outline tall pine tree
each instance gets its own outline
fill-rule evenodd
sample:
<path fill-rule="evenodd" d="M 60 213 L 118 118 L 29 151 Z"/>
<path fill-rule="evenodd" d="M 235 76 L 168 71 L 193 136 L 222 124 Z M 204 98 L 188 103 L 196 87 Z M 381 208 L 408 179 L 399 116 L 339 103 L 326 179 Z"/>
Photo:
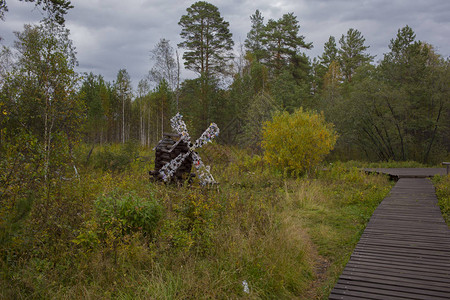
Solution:
<path fill-rule="evenodd" d="M 182 27 L 181 37 L 185 40 L 177 45 L 187 50 L 183 55 L 186 68 L 208 78 L 221 74 L 226 74 L 228 70 L 227 64 L 233 57 L 232 48 L 234 44 L 231 33 L 229 30 L 229 23 L 223 20 L 217 7 L 205 1 L 200 1 L 195 3 L 187 9 L 187 14 L 182 16 L 178 24 Z"/>
<path fill-rule="evenodd" d="M 247 50 L 251 53 L 252 57 L 255 61 L 260 62 L 267 56 L 267 52 L 264 47 L 263 42 L 264 28 L 265 30 L 264 22 L 264 18 L 259 10 L 256 10 L 254 14 L 250 17 L 252 23 L 250 32 L 247 33 L 247 38 L 245 41 L 245 46 Z"/>
<path fill-rule="evenodd" d="M 334 36 L 330 36 L 328 40 L 324 45 L 324 51 L 320 59 L 321 64 L 328 68 L 330 64 L 338 59 L 338 51 L 336 43 Z"/>
<path fill-rule="evenodd" d="M 342 72 L 345 78 L 350 83 L 353 75 L 358 67 L 366 63 L 370 63 L 374 57 L 365 52 L 370 47 L 365 45 L 365 39 L 360 31 L 350 28 L 345 36 L 343 34 L 339 41 L 340 45 L 339 54 Z"/>
<path fill-rule="evenodd" d="M 181 37 L 185 40 L 177 45 L 186 49 L 183 55 L 185 67 L 190 70 L 196 72 L 199 76 L 199 80 L 192 83 L 199 83 L 201 93 L 200 100 L 201 104 L 200 119 L 200 126 L 205 127 L 210 124 L 212 102 L 216 100 L 212 96 L 218 75 L 227 75 L 231 69 L 230 63 L 233 58 L 232 48 L 234 44 L 228 22 L 224 21 L 217 7 L 207 2 L 201 1 L 195 3 L 187 9 L 187 14 L 182 16 L 178 24 L 182 27 Z"/>
<path fill-rule="evenodd" d="M 300 48 L 308 49 L 312 49 L 312 43 L 305 43 L 303 35 L 299 35 L 300 26 L 296 17 L 293 13 L 284 14 L 284 15 L 278 20 L 270 19 L 265 27 L 263 41 L 269 54 L 268 63 L 275 71 L 275 73 L 279 73 L 284 67 L 298 59 Z"/>

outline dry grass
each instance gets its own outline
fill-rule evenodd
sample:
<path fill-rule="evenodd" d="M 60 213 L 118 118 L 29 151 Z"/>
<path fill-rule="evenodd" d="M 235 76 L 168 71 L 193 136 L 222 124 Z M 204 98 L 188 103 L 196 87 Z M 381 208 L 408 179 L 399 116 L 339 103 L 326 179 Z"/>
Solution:
<path fill-rule="evenodd" d="M 3 260 L 0 285 L 0 298 L 119 299 L 257 299 L 266 298 L 289 299 L 325 299 L 352 251 L 371 213 L 387 192 L 390 186 L 385 177 L 368 176 L 354 170 L 349 172 L 339 167 L 325 173 L 319 173 L 311 178 L 288 178 L 266 167 L 258 156 L 250 156 L 236 149 L 220 148 L 220 158 L 213 153 L 208 156 L 213 161 L 218 159 L 213 171 L 220 184 L 219 189 L 201 189 L 195 186 L 180 187 L 149 183 L 145 172 L 153 166 L 137 161 L 121 172 L 106 172 L 88 165 L 80 169 L 83 179 L 79 182 L 66 183 L 60 190 L 58 202 L 64 210 L 78 212 L 77 221 L 67 214 L 55 215 L 56 220 L 67 226 L 67 235 L 62 239 L 56 239 L 57 230 L 26 227 L 37 223 L 39 215 L 32 213 L 20 234 L 21 244 L 9 244 L 8 260 Z M 143 232 L 125 233 L 121 235 L 112 230 L 106 230 L 96 217 L 93 204 L 97 197 L 107 194 L 113 190 L 122 193 L 131 191 L 139 197 L 156 199 L 164 208 L 164 214 L 154 235 L 150 237 Z M 76 245 L 73 240 L 82 232 L 91 234 L 95 241 Z M 44 245 L 35 239 L 43 236 L 49 237 Z M 47 250 L 57 245 L 63 251 Z M 244 290 L 243 282 L 248 283 L 249 293 Z M 45 253 L 57 253 L 52 257 Z M 29 252 L 30 245 L 34 252 Z"/>

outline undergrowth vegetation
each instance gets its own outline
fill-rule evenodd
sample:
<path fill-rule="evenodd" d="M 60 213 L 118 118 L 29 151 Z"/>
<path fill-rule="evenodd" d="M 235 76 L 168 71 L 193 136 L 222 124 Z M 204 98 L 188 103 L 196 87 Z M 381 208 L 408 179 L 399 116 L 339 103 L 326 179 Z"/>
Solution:
<path fill-rule="evenodd" d="M 443 217 L 447 224 L 450 226 L 450 176 L 448 175 L 446 176 L 436 176 L 433 178 L 433 182 L 435 186 L 439 204 Z"/>
<path fill-rule="evenodd" d="M 293 178 L 267 167 L 262 158 L 236 149 L 212 144 L 200 153 L 204 160 L 212 165 L 212 172 L 220 185 L 201 189 L 197 184 L 178 186 L 149 182 L 148 170 L 153 169 L 152 151 L 128 147 L 110 146 L 91 148 L 87 146 L 81 147 L 76 154 L 79 177 L 72 180 L 60 180 L 46 196 L 36 191 L 27 211 L 18 205 L 17 210 L 24 211 L 18 222 L 9 221 L 2 215 L 0 252 L 1 256 L 0 299 L 30 298 L 87 299 L 222 299 L 226 298 L 325 299 L 349 257 L 374 209 L 386 195 L 392 185 L 385 176 L 369 175 L 337 163 L 326 171 L 320 171 L 301 178 Z"/>

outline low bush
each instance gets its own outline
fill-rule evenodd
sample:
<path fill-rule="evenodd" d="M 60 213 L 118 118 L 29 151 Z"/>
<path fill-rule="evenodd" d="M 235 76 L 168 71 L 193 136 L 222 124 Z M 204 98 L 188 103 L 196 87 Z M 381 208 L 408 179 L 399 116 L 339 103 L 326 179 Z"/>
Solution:
<path fill-rule="evenodd" d="M 121 195 L 116 191 L 108 195 L 99 197 L 94 204 L 96 212 L 102 224 L 114 226 L 118 222 L 124 231 L 124 232 L 129 233 L 133 231 L 141 231 L 148 235 L 152 235 L 155 230 L 158 223 L 162 216 L 162 207 L 154 198 L 146 199 L 142 198 L 130 192 L 124 195 Z"/>
<path fill-rule="evenodd" d="M 262 144 L 264 151 L 264 158 L 269 164 L 295 175 L 299 175 L 306 172 L 317 166 L 333 148 L 336 142 L 338 136 L 334 129 L 332 124 L 326 122 L 323 115 L 304 111 L 301 107 L 292 114 L 285 112 L 279 113 L 274 116 L 272 121 L 266 122 L 263 131 L 263 140 Z"/>

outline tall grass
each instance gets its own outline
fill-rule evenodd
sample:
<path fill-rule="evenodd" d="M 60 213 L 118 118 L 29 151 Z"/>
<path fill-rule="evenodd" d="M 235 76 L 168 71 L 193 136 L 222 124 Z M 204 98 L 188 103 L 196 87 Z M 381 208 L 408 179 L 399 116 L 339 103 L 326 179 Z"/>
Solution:
<path fill-rule="evenodd" d="M 88 147 L 78 153 L 80 180 L 60 182 L 49 203 L 35 202 L 27 219 L 13 237 L 1 245 L 0 298 L 111 299 L 209 299 L 238 298 L 253 299 L 268 298 L 285 299 L 300 298 L 305 299 L 326 298 L 349 257 L 363 229 L 374 209 L 387 193 L 391 185 L 384 176 L 362 174 L 356 168 L 349 171 L 341 166 L 303 178 L 291 178 L 267 168 L 259 156 L 248 154 L 244 151 L 212 144 L 200 153 L 205 161 L 213 165 L 212 171 L 220 185 L 213 188 L 200 188 L 197 184 L 180 186 L 149 182 L 147 171 L 153 169 L 153 162 L 135 158 L 154 156 L 150 150 L 143 149 L 137 154 L 129 155 L 128 150 L 116 146 L 94 149 L 90 160 L 86 163 Z M 107 168 L 97 163 L 106 157 L 119 160 L 120 164 L 110 164 Z M 109 199 L 120 204 L 112 205 L 104 202 Z M 153 216 L 150 223 L 145 223 L 148 215 Z"/>
<path fill-rule="evenodd" d="M 435 186 L 439 205 L 444 219 L 446 223 L 450 226 L 450 176 L 448 175 L 446 176 L 436 176 L 433 178 L 433 182 Z"/>

